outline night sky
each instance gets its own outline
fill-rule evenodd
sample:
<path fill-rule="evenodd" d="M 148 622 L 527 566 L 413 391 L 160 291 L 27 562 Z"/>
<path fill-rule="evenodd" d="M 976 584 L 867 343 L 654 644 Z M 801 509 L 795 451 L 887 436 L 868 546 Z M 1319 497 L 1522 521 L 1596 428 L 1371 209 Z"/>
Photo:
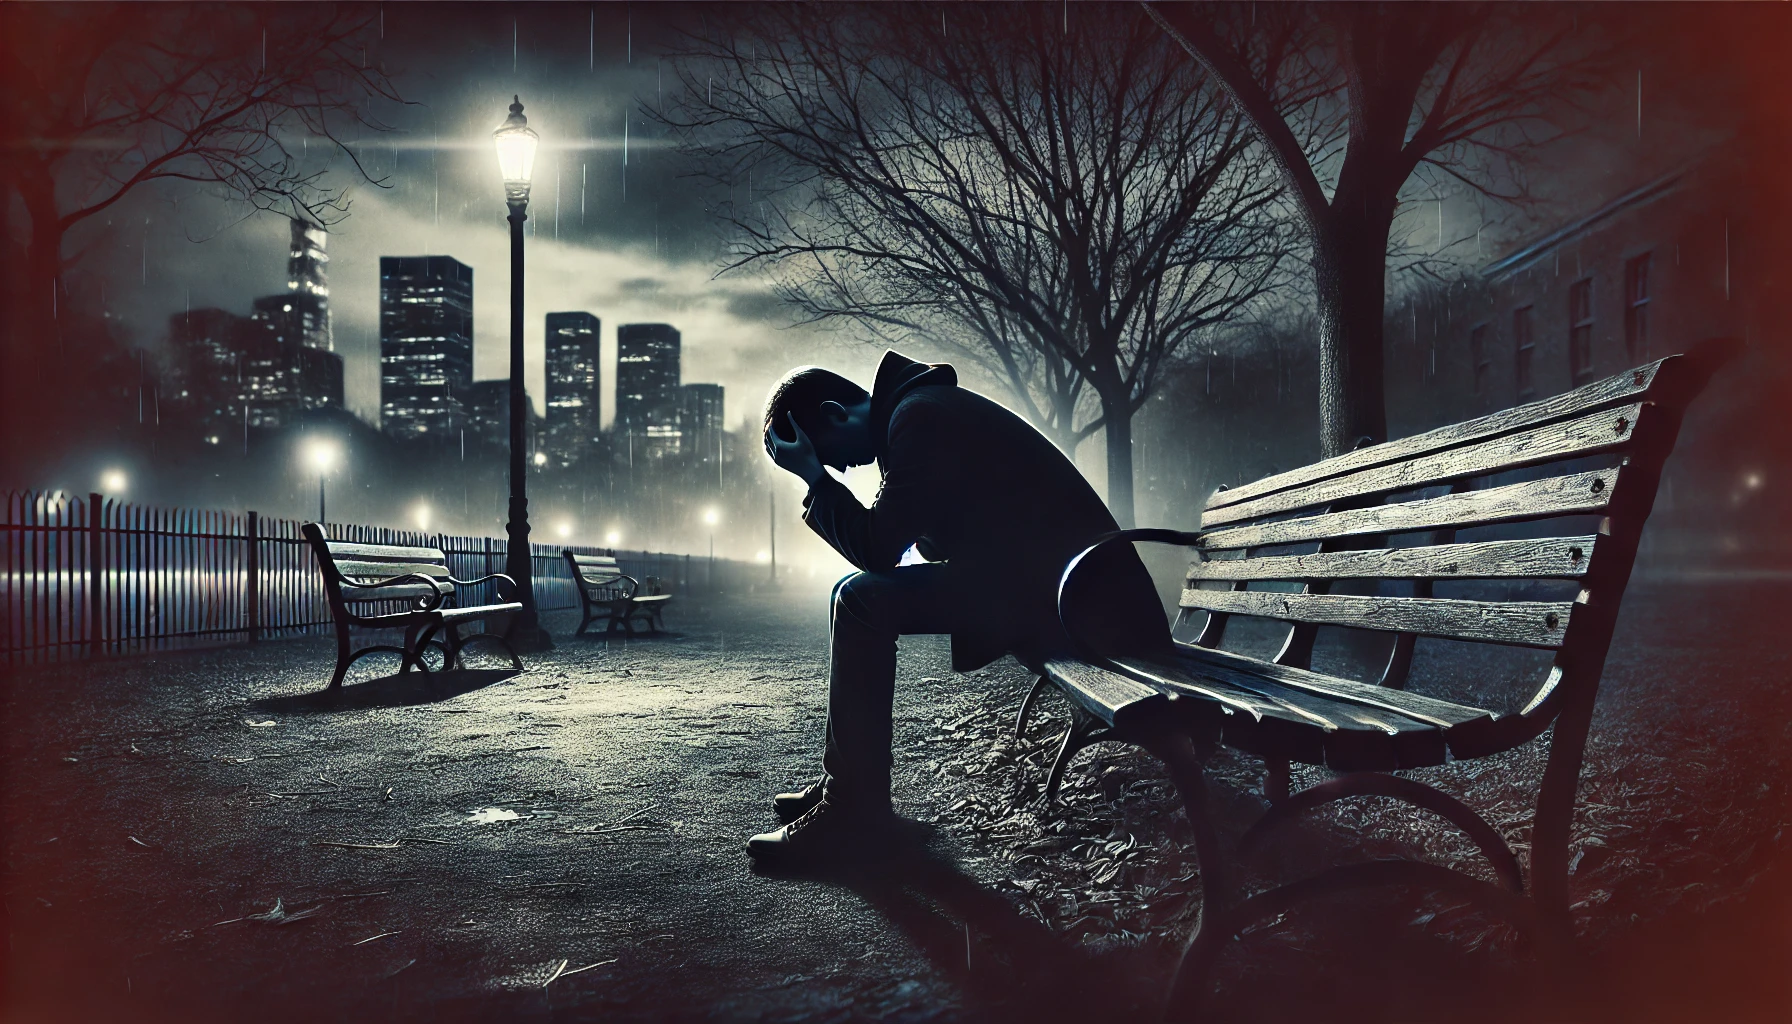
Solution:
<path fill-rule="evenodd" d="M 618 323 L 667 321 L 684 332 L 683 380 L 725 384 L 729 425 L 755 416 L 769 383 L 791 365 L 819 361 L 867 378 L 879 353 L 830 332 L 790 327 L 791 315 L 762 281 L 746 276 L 715 277 L 724 244 L 698 184 L 646 109 L 676 85 L 670 60 L 681 27 L 697 27 L 703 11 L 688 6 L 556 5 L 509 6 L 392 4 L 383 7 L 383 39 L 367 59 L 383 61 L 408 107 L 375 107 L 374 114 L 398 130 L 363 134 L 354 151 L 386 188 L 355 182 L 349 163 L 338 158 L 335 184 L 354 184 L 351 215 L 331 229 L 329 266 L 336 349 L 345 357 L 348 408 L 373 421 L 378 413 L 378 257 L 445 253 L 475 268 L 475 378 L 508 374 L 508 227 L 491 135 L 515 93 L 542 139 L 529 213 L 526 323 L 530 395 L 541 410 L 543 316 L 557 310 L 589 310 L 603 320 L 604 420 L 611 418 L 615 330 Z M 78 269 L 73 286 L 96 295 L 103 286 L 106 306 L 144 344 L 165 336 L 167 317 L 189 307 L 218 306 L 246 315 L 253 297 L 285 290 L 286 222 L 184 185 L 140 190 L 112 211 L 112 241 Z"/>

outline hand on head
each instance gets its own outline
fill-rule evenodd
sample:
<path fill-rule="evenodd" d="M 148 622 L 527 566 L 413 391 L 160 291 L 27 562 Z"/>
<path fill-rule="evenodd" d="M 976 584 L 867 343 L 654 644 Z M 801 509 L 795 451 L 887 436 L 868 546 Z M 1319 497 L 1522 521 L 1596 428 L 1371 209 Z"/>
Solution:
<path fill-rule="evenodd" d="M 767 428 L 764 440 L 766 451 L 776 465 L 798 476 L 810 487 L 823 475 L 824 469 L 811 440 L 795 419 L 794 413 L 787 413 L 787 419 L 795 440 L 785 440 L 776 430 Z"/>

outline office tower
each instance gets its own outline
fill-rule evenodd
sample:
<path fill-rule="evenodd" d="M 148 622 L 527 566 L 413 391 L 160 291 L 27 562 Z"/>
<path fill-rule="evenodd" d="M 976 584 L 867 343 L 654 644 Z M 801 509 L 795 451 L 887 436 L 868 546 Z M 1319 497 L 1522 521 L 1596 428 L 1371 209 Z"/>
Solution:
<path fill-rule="evenodd" d="M 268 366 L 268 374 L 289 374 L 293 402 L 298 408 L 312 409 L 344 406 L 342 359 L 327 347 L 330 341 L 326 310 L 320 314 L 315 306 L 324 299 L 289 292 L 254 299 L 250 319 L 258 326 L 254 335 L 262 346 L 272 345 L 257 358 Z"/>
<path fill-rule="evenodd" d="M 720 447 L 723 428 L 724 389 L 722 385 L 709 383 L 683 384 L 680 425 L 685 457 L 694 465 L 713 464 L 720 456 Z"/>
<path fill-rule="evenodd" d="M 510 378 L 475 381 L 466 392 L 465 403 L 467 414 L 466 428 L 470 438 L 475 437 L 493 447 L 508 448 L 510 437 Z M 525 435 L 531 447 L 529 454 L 534 454 L 533 441 L 538 432 L 538 416 L 534 413 L 532 400 L 525 403 Z"/>
<path fill-rule="evenodd" d="M 342 406 L 343 367 L 340 355 L 306 346 L 293 339 L 280 337 L 267 317 L 243 317 L 220 309 L 206 308 L 170 316 L 170 400 L 183 407 L 211 435 L 244 426 L 271 428 L 287 424 L 298 411 Z"/>
<path fill-rule="evenodd" d="M 680 378 L 681 333 L 668 324 L 625 324 L 618 327 L 615 431 L 635 440 L 626 445 L 633 456 L 661 457 L 679 450 Z"/>
<path fill-rule="evenodd" d="M 381 347 L 381 428 L 390 435 L 402 439 L 434 437 L 451 438 L 465 424 L 464 395 L 472 384 L 472 269 L 448 256 L 381 257 L 380 329 Z"/>
<path fill-rule="evenodd" d="M 325 229 L 294 218 L 290 222 L 290 239 L 288 266 L 288 297 L 285 324 L 280 325 L 282 334 L 296 333 L 299 340 L 308 347 L 333 352 L 333 336 L 328 297 L 326 235 Z"/>
<path fill-rule="evenodd" d="M 600 430 L 600 319 L 587 312 L 556 312 L 546 314 L 545 353 L 548 451 L 562 466 L 577 462 L 592 448 Z"/>

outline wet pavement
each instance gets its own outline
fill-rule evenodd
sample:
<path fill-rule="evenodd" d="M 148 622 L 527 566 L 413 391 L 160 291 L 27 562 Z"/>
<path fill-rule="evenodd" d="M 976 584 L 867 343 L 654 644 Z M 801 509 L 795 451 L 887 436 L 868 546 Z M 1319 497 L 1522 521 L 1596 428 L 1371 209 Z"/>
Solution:
<path fill-rule="evenodd" d="M 682 599 L 667 615 L 670 634 L 631 640 L 566 637 L 575 620 L 549 616 L 560 645 L 512 674 L 496 656 L 430 680 L 364 661 L 339 699 L 320 699 L 334 644 L 321 638 L 14 669 L 6 692 L 7 1020 L 581 1019 L 830 1020 L 1115 1019 L 1150 1007 L 1170 966 L 1170 940 L 1139 942 L 1117 953 L 1066 934 L 1016 899 L 1003 851 L 939 828 L 926 855 L 828 879 L 764 877 L 751 871 L 742 842 L 773 824 L 769 795 L 815 776 L 826 702 L 824 593 Z M 1734 913 L 1735 897 L 1777 861 L 1787 663 L 1743 613 L 1716 635 L 1687 616 L 1684 590 L 1637 598 L 1614 652 L 1602 729 L 1628 746 L 1728 762 L 1727 780 L 1772 766 L 1774 791 L 1727 818 L 1710 793 L 1676 791 L 1669 770 L 1660 800 L 1708 814 L 1687 828 L 1731 831 L 1719 846 L 1747 844 L 1748 876 L 1703 864 L 1701 915 Z M 905 641 L 897 718 L 898 810 L 924 821 L 942 819 L 975 783 L 939 768 L 965 720 L 991 718 L 1017 705 L 1025 677 L 1010 663 L 968 676 L 951 674 L 943 638 Z M 1739 605 L 1762 613 L 1786 597 L 1777 589 Z M 1647 931 L 1619 932 L 1606 948 L 1647 941 Z M 1610 914 L 1627 914 L 1642 893 L 1612 900 Z"/>

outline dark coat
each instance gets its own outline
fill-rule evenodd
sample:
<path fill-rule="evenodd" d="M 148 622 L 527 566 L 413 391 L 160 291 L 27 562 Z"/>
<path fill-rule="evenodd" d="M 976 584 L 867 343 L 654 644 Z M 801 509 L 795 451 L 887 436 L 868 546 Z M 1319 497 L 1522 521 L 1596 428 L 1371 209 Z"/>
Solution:
<path fill-rule="evenodd" d="M 868 573 L 892 569 L 912 543 L 927 560 L 947 562 L 954 584 L 964 596 L 955 617 L 965 624 L 952 634 L 954 670 L 969 671 L 1012 651 L 1031 662 L 1069 648 L 1057 614 L 1057 588 L 1067 562 L 1117 525 L 1098 495 L 1061 451 L 1017 414 L 976 393 L 959 387 L 950 365 L 919 363 L 889 351 L 880 364 L 872 394 L 871 424 L 883 478 L 876 502 L 867 510 L 839 480 L 824 472 L 805 500 L 804 521 L 855 566 Z M 1078 635 L 1101 636 L 1104 647 L 1168 644 L 1168 627 L 1154 585 L 1135 552 L 1121 544 L 1094 570 L 1100 577 L 1102 622 L 1078 623 Z"/>

